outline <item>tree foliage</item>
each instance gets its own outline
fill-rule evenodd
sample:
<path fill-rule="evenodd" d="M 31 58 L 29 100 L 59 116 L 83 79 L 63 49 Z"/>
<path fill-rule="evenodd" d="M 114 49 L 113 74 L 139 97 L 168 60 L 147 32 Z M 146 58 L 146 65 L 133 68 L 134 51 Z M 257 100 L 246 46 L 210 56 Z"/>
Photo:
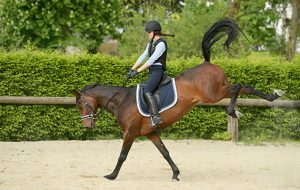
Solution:
<path fill-rule="evenodd" d="M 275 9 L 271 6 L 266 7 L 267 0 L 259 0 L 254 3 L 250 1 L 242 0 L 238 0 L 239 6 L 239 10 L 236 16 L 237 21 L 238 20 L 240 27 L 246 31 L 247 35 L 251 36 L 253 43 L 258 47 L 264 46 L 265 47 L 269 47 L 276 42 L 276 33 L 274 25 L 277 21 L 280 18 Z"/>
<path fill-rule="evenodd" d="M 163 33 L 171 34 L 175 34 L 175 38 L 167 37 L 169 48 L 168 54 L 172 57 L 179 57 L 183 56 L 186 57 L 190 56 L 201 55 L 201 48 L 200 44 L 204 34 L 211 24 L 224 16 L 226 4 L 222 1 L 217 1 L 207 7 L 206 1 L 187 0 L 182 8 L 181 12 L 169 12 L 171 8 L 156 4 L 147 4 L 138 12 L 132 12 L 132 16 L 131 20 L 127 20 L 127 16 L 122 18 L 126 18 L 124 27 L 125 31 L 121 38 L 121 45 L 120 50 L 123 56 L 143 51 L 146 45 L 148 39 L 144 33 L 144 24 L 150 20 L 157 20 L 162 24 Z"/>
<path fill-rule="evenodd" d="M 85 0 L 80 0 L 76 1 L 68 0 L 58 1 L 60 0 L 51 0 L 47 1 L 39 0 L 30 1 L 22 0 L 8 0 L 3 2 L 0 14 L 1 22 L 0 46 L 11 48 L 17 48 L 21 47 L 29 41 L 41 48 L 59 48 L 64 47 L 67 45 L 83 46 L 89 49 L 95 49 L 102 41 L 103 37 L 107 35 L 116 35 L 116 28 L 119 24 L 119 17 L 120 7 L 118 1 L 110 0 L 95 0 L 91 1 Z"/>
<path fill-rule="evenodd" d="M 141 8 L 140 12 L 138 11 L 133 11 L 129 13 L 133 16 L 129 18 L 125 16 L 122 17 L 122 23 L 124 23 L 124 31 L 121 37 L 120 42 L 121 40 L 120 51 L 121 55 L 127 56 L 136 53 L 141 53 L 144 49 L 146 46 L 147 40 L 148 40 L 145 32 L 144 31 L 144 26 L 147 21 L 152 20 L 156 20 L 160 22 L 162 26 L 163 30 L 165 30 L 166 26 L 165 22 L 164 21 L 166 17 L 166 8 L 162 6 L 153 4 L 145 4 L 143 8 Z M 124 16 L 128 14 L 128 12 L 123 12 Z"/>
<path fill-rule="evenodd" d="M 182 5 L 180 11 L 168 11 L 173 9 L 168 4 L 156 3 L 143 4 L 137 10 L 131 9 L 132 20 L 124 25 L 126 29 L 122 37 L 122 45 L 121 49 L 124 56 L 135 52 L 142 51 L 144 47 L 140 45 L 147 42 L 147 38 L 142 35 L 143 25 L 147 20 L 156 19 L 162 23 L 164 32 L 175 33 L 176 37 L 168 39 L 169 47 L 169 52 L 172 57 L 177 56 L 192 56 L 200 54 L 200 43 L 203 35 L 211 24 L 220 18 L 229 16 L 237 21 L 240 27 L 251 41 L 252 45 L 244 39 L 240 38 L 236 49 L 242 53 L 254 45 L 257 50 L 269 50 L 275 53 L 285 54 L 286 48 L 287 31 L 290 26 L 290 19 L 287 18 L 287 10 L 289 5 L 289 1 L 281 0 L 259 0 L 254 3 L 247 0 L 233 0 L 229 1 L 219 0 L 214 1 L 200 0 L 186 0 Z M 281 27 L 282 34 L 278 33 L 278 29 L 279 23 L 282 23 Z M 213 46 L 219 53 L 218 46 Z"/>
<path fill-rule="evenodd" d="M 15 48 L 20 48 L 28 42 L 33 43 L 40 48 L 63 48 L 66 46 L 71 45 L 88 49 L 95 51 L 102 41 L 105 36 L 112 36 L 119 39 L 121 44 L 120 49 L 120 55 L 130 55 L 142 52 L 147 42 L 147 38 L 144 34 L 143 27 L 148 20 L 153 19 L 160 21 L 165 33 L 171 33 L 176 35 L 176 37 L 167 39 L 169 44 L 169 52 L 172 57 L 190 56 L 199 55 L 202 36 L 211 24 L 220 18 L 229 16 L 237 20 L 240 27 L 247 35 L 258 49 L 265 50 L 285 54 L 287 42 L 287 34 L 292 22 L 287 16 L 287 11 L 295 0 L 258 0 L 254 2 L 246 0 L 155 0 L 151 1 L 143 0 L 123 0 L 119 1 L 109 0 L 65 0 L 61 1 L 55 0 L 44 1 L 40 0 L 29 1 L 21 0 L 0 1 L 0 46 L 10 49 Z M 242 50 L 247 49 L 250 45 L 240 40 L 237 50 Z M 283 32 L 281 36 L 276 30 L 279 23 L 283 23 L 281 27 Z M 298 27 L 298 34 L 295 30 L 293 40 L 295 41 L 299 35 L 300 27 Z"/>
<path fill-rule="evenodd" d="M 250 1 L 246 0 L 231 0 L 236 3 L 235 5 L 237 10 L 235 16 L 241 26 L 247 33 L 252 39 L 255 45 L 261 49 L 269 50 L 275 53 L 279 53 L 283 55 L 287 52 L 288 58 L 295 50 L 295 46 L 297 39 L 297 30 L 300 20 L 300 16 L 294 16 L 291 18 L 289 18 L 288 14 L 295 15 L 299 15 L 295 13 L 300 11 L 298 0 L 259 0 L 254 3 Z M 277 31 L 280 29 L 281 33 Z M 291 48 L 287 48 L 288 45 Z M 298 32 L 298 37 L 300 36 Z"/>
<path fill-rule="evenodd" d="M 224 1 L 216 1 L 212 4 L 209 4 L 205 1 L 201 1 L 187 0 L 185 5 L 181 13 L 171 15 L 169 24 L 168 29 L 175 33 L 176 37 L 174 39 L 170 39 L 169 42 L 170 46 L 174 48 L 171 52 L 175 56 L 182 56 L 186 57 L 198 55 L 201 55 L 201 42 L 204 34 L 213 23 L 220 19 L 224 17 L 226 4 Z"/>

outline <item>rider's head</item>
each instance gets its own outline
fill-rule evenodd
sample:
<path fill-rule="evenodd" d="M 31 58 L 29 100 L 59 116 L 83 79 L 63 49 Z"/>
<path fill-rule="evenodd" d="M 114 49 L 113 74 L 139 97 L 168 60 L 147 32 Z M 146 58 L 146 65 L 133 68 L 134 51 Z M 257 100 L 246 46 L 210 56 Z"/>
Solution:
<path fill-rule="evenodd" d="M 161 26 L 159 22 L 154 20 L 150 20 L 152 21 L 147 22 L 144 29 L 146 33 L 147 32 L 149 36 L 149 38 L 153 38 L 154 36 L 159 35 L 161 34 L 161 30 L 162 30 Z"/>

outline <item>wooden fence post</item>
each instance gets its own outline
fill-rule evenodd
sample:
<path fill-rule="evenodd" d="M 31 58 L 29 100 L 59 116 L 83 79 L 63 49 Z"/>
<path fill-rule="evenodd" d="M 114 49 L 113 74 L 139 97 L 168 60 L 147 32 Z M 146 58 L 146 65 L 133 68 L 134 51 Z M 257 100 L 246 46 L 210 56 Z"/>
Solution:
<path fill-rule="evenodd" d="M 238 119 L 236 118 L 234 118 L 228 115 L 228 130 L 231 134 L 231 141 L 236 142 L 238 142 Z"/>

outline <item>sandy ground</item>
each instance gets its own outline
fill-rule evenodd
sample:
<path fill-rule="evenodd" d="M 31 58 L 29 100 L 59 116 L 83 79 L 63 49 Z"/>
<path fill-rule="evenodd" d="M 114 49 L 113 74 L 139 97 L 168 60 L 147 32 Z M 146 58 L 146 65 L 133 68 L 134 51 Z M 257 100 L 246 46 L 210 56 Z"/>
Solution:
<path fill-rule="evenodd" d="M 181 173 L 179 182 L 171 180 L 172 172 L 168 164 L 149 140 L 135 142 L 125 162 L 117 179 L 112 182 L 102 177 L 110 173 L 116 164 L 122 142 L 121 140 L 111 140 L 109 141 L 53 141 L 31 142 L 0 142 L 0 190 L 59 190 L 63 189 L 70 190 L 141 190 L 149 189 L 172 190 L 222 189 L 239 190 L 247 189 L 260 190 L 283 190 L 300 189 L 300 144 L 269 145 L 261 146 L 250 146 L 228 142 L 193 140 L 176 141 L 168 140 L 164 141 L 174 161 L 180 169 Z"/>

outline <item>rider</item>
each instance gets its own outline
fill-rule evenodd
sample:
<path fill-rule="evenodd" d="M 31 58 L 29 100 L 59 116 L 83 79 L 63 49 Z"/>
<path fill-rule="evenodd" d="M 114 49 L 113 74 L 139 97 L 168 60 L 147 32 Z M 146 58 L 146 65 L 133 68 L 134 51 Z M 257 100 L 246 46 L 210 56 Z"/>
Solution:
<path fill-rule="evenodd" d="M 167 36 L 174 36 L 172 35 L 168 35 L 161 33 L 162 29 L 160 23 L 157 21 L 153 20 L 148 22 L 145 26 L 145 32 L 147 32 L 150 41 L 147 45 L 145 50 L 142 55 L 138 58 L 136 62 L 127 74 L 128 78 L 133 78 L 139 73 L 143 71 L 149 67 L 149 71 L 148 80 L 144 89 L 144 96 L 149 107 L 152 120 L 153 127 L 157 127 L 160 124 L 164 122 L 158 111 L 158 105 L 156 100 L 154 96 L 154 93 L 162 79 L 164 75 L 164 71 L 166 71 L 167 45 L 166 41 L 160 37 L 164 35 Z M 148 55 L 150 57 L 144 65 L 140 67 L 138 66 L 145 60 Z"/>

